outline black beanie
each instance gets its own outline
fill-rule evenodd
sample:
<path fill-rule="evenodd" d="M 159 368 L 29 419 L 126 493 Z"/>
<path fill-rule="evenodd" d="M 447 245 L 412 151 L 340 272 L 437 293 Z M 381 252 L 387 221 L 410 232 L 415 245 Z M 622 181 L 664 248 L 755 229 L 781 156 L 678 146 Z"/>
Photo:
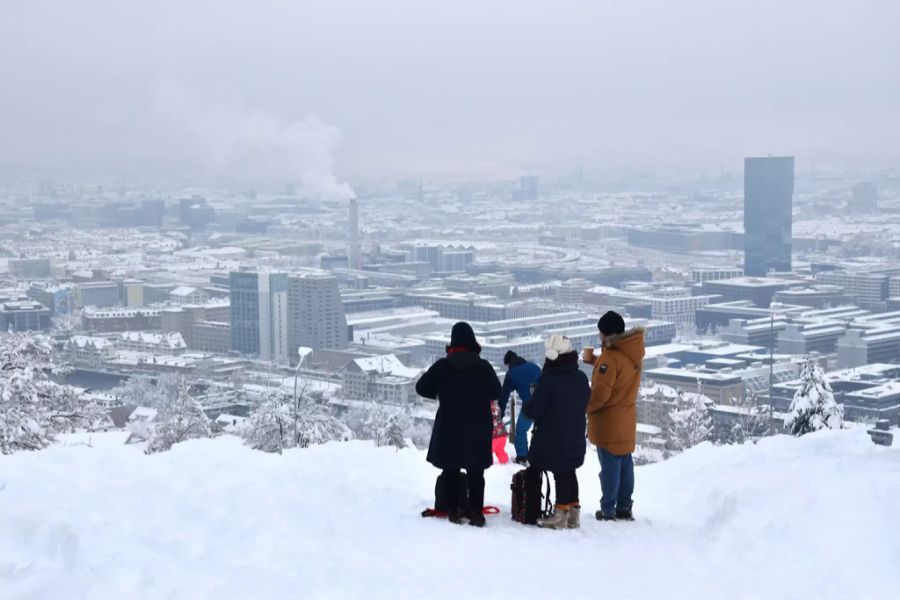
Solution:
<path fill-rule="evenodd" d="M 451 333 L 451 340 L 449 348 L 454 347 L 464 347 L 471 352 L 481 353 L 481 347 L 476 340 L 474 332 L 469 324 L 465 322 L 458 322 L 453 327 Z"/>
<path fill-rule="evenodd" d="M 503 361 L 504 365 L 510 365 L 518 356 L 514 351 L 508 350 L 503 357 Z"/>
<path fill-rule="evenodd" d="M 624 333 L 625 329 L 625 323 L 623 317 L 614 311 L 608 311 L 598 320 L 598 328 L 603 335 L 608 336 Z"/>

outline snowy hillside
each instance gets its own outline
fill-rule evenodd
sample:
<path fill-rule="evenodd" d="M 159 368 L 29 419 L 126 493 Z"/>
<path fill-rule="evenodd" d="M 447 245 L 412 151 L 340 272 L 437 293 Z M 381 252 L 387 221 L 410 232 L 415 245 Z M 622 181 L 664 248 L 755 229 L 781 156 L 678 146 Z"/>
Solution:
<path fill-rule="evenodd" d="M 900 450 L 875 447 L 861 430 L 765 439 L 757 446 L 713 447 L 705 443 L 667 462 L 637 469 L 636 523 L 597 523 L 591 516 L 600 498 L 593 454 L 579 474 L 586 519 L 580 531 L 544 531 L 509 521 L 509 479 L 515 467 L 494 467 L 487 472 L 487 500 L 504 511 L 481 530 L 417 516 L 431 499 L 435 472 L 417 450 L 396 451 L 361 442 L 336 443 L 273 455 L 247 449 L 234 437 L 187 442 L 164 454 L 146 456 L 132 448 L 98 444 L 94 447 L 60 446 L 0 458 L 0 598 L 22 600 L 97 598 L 123 599 L 328 598 L 856 598 L 894 597 L 900 585 Z"/>

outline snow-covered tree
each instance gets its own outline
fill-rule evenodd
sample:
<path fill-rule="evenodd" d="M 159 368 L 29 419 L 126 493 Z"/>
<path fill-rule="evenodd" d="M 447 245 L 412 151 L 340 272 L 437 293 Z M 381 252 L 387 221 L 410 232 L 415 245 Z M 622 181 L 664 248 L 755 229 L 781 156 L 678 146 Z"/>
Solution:
<path fill-rule="evenodd" d="M 332 415 L 326 405 L 308 396 L 304 390 L 294 399 L 290 394 L 278 393 L 263 401 L 257 409 L 251 413 L 250 417 L 242 432 L 245 443 L 255 449 L 270 452 L 279 452 L 296 447 L 306 448 L 311 445 L 349 438 L 352 434 L 346 425 Z"/>
<path fill-rule="evenodd" d="M 406 448 L 407 444 L 404 433 L 404 428 L 402 424 L 399 415 L 394 415 L 389 420 L 382 439 L 383 445 L 388 445 L 400 449 Z"/>
<path fill-rule="evenodd" d="M 353 432 L 358 439 L 373 440 L 376 446 L 385 446 L 390 445 L 399 448 L 406 447 L 406 437 L 422 437 L 418 427 L 414 423 L 412 416 L 399 407 L 394 407 L 378 403 L 370 403 L 368 406 L 351 410 L 345 415 L 344 422 Z"/>
<path fill-rule="evenodd" d="M 720 444 L 742 444 L 748 441 L 753 441 L 768 434 L 770 417 L 767 406 L 760 405 L 756 396 L 752 394 L 748 400 L 740 401 L 733 397 L 729 405 L 733 408 L 733 419 L 716 424 L 713 429 L 712 436 L 713 441 Z"/>
<path fill-rule="evenodd" d="M 686 393 L 680 390 L 675 399 L 675 405 L 669 416 L 669 424 L 667 434 L 667 445 L 671 450 L 682 451 L 709 439 L 713 430 L 710 409 L 713 401 L 699 393 Z"/>
<path fill-rule="evenodd" d="M 41 334 L 8 332 L 0 335 L 0 453 L 7 454 L 21 450 L 35 450 L 43 448 L 53 442 L 55 432 L 72 430 L 81 424 L 86 404 L 83 394 L 71 387 L 59 385 L 51 379 L 51 375 L 65 373 L 65 367 L 54 360 L 54 348 L 51 338 Z"/>
<path fill-rule="evenodd" d="M 71 386 L 60 385 L 50 382 L 42 386 L 41 395 L 50 414 L 50 425 L 54 433 L 68 433 L 80 430 L 94 431 L 106 427 L 109 423 L 109 409 L 82 391 Z"/>
<path fill-rule="evenodd" d="M 169 450 L 174 444 L 191 439 L 211 437 L 211 424 L 198 399 L 190 394 L 190 385 L 182 378 L 176 392 L 159 412 L 153 425 L 147 447 L 147 453 L 153 453 Z"/>
<path fill-rule="evenodd" d="M 177 396 L 182 385 L 182 378 L 170 373 L 165 373 L 158 376 L 155 381 L 151 377 L 141 374 L 132 375 L 121 385 L 112 390 L 112 394 L 118 398 L 123 404 L 148 407 L 162 410 Z"/>
<path fill-rule="evenodd" d="M 793 435 L 798 436 L 825 428 L 840 429 L 843 425 L 843 407 L 836 403 L 830 384 L 825 379 L 824 371 L 812 359 L 808 359 L 803 366 L 800 379 L 801 385 L 793 397 L 789 415 L 785 421 L 785 425 Z"/>

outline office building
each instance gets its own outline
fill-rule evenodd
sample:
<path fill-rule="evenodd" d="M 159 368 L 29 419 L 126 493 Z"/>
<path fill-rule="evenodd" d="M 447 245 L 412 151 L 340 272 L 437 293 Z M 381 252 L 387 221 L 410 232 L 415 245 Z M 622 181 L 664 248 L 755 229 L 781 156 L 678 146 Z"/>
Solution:
<path fill-rule="evenodd" d="M 691 276 L 693 283 L 702 284 L 707 281 L 714 281 L 726 279 L 731 279 L 741 277 L 744 275 L 743 269 L 737 268 L 721 268 L 708 267 L 704 268 L 699 268 L 691 270 Z"/>
<path fill-rule="evenodd" d="M 33 286 L 26 293 L 27 297 L 40 303 L 44 306 L 49 309 L 52 316 L 63 315 L 69 314 L 75 310 L 75 295 L 72 289 L 68 287 L 58 286 L 47 286 L 43 287 Z"/>
<path fill-rule="evenodd" d="M 713 281 L 707 281 L 702 284 L 700 293 L 712 296 L 721 296 L 721 302 L 732 302 L 746 300 L 751 301 L 756 307 L 765 308 L 770 306 L 776 293 L 790 288 L 793 282 L 771 278 L 749 277 L 742 277 Z"/>
<path fill-rule="evenodd" d="M 11 330 L 16 332 L 31 331 L 39 331 L 49 329 L 51 322 L 50 310 L 37 301 L 20 299 L 18 300 L 7 300 L 0 303 L 0 331 L 6 332 Z"/>
<path fill-rule="evenodd" d="M 771 271 L 791 272 L 792 226 L 792 202 L 794 182 L 794 157 L 789 157 L 745 158 L 744 187 L 744 229 L 745 273 L 749 276 L 764 276 Z"/>
<path fill-rule="evenodd" d="M 79 284 L 76 289 L 76 302 L 79 307 L 86 307 L 91 306 L 100 308 L 120 306 L 121 292 L 119 283 L 106 281 L 108 282 L 92 282 Z"/>
<path fill-rule="evenodd" d="M 819 273 L 816 277 L 816 281 L 841 288 L 846 295 L 850 296 L 855 304 L 862 308 L 873 310 L 885 310 L 890 288 L 889 282 L 891 278 L 887 274 L 875 272 L 857 271 L 830 271 Z"/>
<path fill-rule="evenodd" d="M 242 271 L 230 273 L 230 300 L 232 349 L 242 353 L 258 355 L 260 359 L 283 363 L 288 362 L 288 279 L 286 274 L 280 273 Z"/>
<path fill-rule="evenodd" d="M 521 201 L 533 201 L 538 199 L 539 193 L 539 177 L 534 175 L 521 176 L 512 191 L 512 200 Z"/>
<path fill-rule="evenodd" d="M 108 309 L 106 310 L 86 310 L 82 315 L 82 327 L 86 330 L 92 332 L 112 332 L 134 330 L 161 329 L 160 311 L 149 309 Z"/>
<path fill-rule="evenodd" d="M 290 328 L 289 341 L 289 353 L 293 362 L 298 347 L 303 346 L 315 349 L 336 349 L 346 347 L 348 340 L 348 328 L 343 304 L 337 278 L 326 272 L 311 272 L 289 276 L 288 307 Z"/>
<path fill-rule="evenodd" d="M 231 327 L 229 323 L 216 321 L 201 320 L 194 323 L 192 328 L 193 334 L 193 343 L 191 348 L 205 352 L 226 353 L 231 349 Z"/>
<path fill-rule="evenodd" d="M 848 205 L 848 212 L 856 214 L 871 214 L 877 212 L 878 193 L 876 185 L 870 181 L 863 181 L 854 185 L 852 189 L 852 198 Z"/>
<path fill-rule="evenodd" d="M 46 279 L 51 277 L 52 263 L 51 259 L 47 258 L 17 258 L 13 259 L 9 259 L 7 267 L 9 275 L 14 279 Z"/>

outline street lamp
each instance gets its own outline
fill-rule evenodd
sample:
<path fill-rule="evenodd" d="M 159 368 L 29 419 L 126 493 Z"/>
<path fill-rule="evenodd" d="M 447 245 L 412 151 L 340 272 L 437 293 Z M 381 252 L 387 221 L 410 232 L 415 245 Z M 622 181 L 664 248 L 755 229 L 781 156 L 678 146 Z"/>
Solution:
<path fill-rule="evenodd" d="M 301 346 L 297 349 L 299 358 L 295 373 L 293 391 L 293 395 L 294 405 L 297 406 L 297 392 L 299 372 L 305 359 L 312 354 L 314 350 L 308 347 Z"/>

